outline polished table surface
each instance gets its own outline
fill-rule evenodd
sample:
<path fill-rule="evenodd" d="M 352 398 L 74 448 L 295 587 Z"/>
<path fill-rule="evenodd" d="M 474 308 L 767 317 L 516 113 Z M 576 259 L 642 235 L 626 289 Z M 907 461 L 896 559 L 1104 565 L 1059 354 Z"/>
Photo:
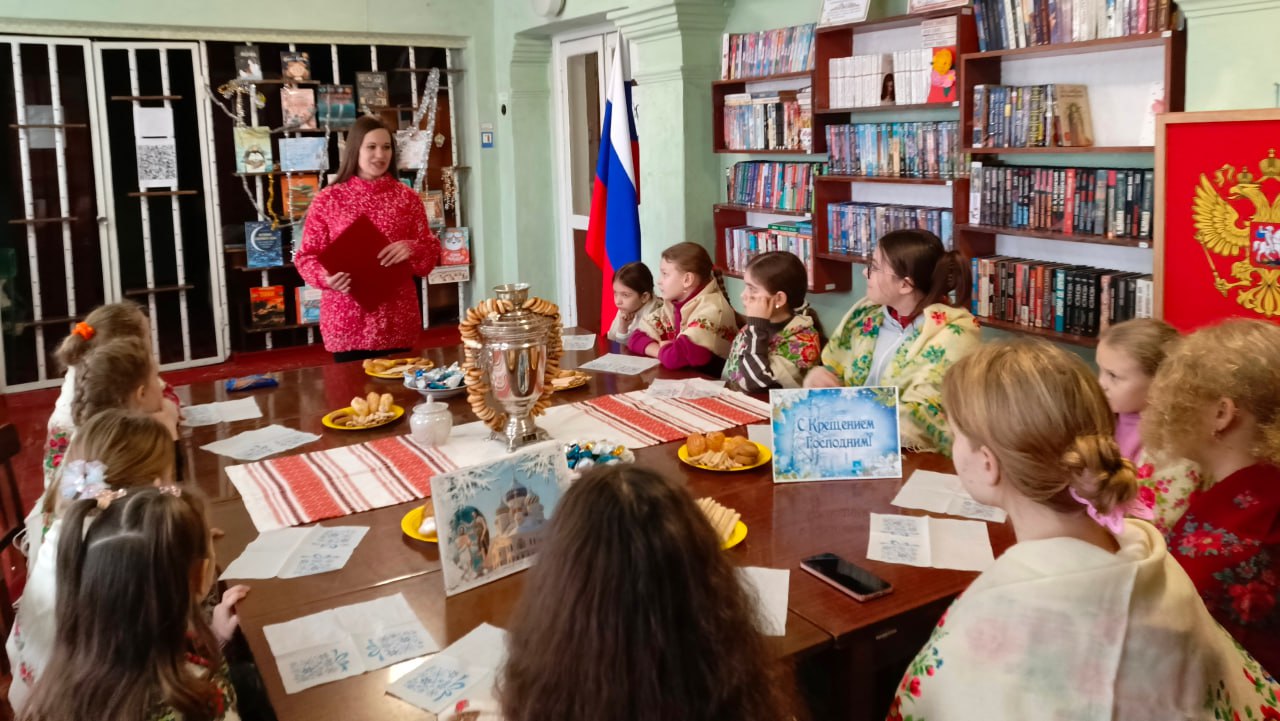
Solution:
<path fill-rule="evenodd" d="M 638 464 L 686 481 L 694 496 L 710 496 L 741 513 L 750 533 L 731 553 L 737 564 L 791 569 L 787 636 L 772 640 L 779 655 L 800 656 L 833 647 L 853 649 L 851 658 L 866 662 L 879 642 L 897 635 L 903 624 L 932 625 L 946 601 L 961 592 L 977 574 L 866 561 L 869 513 L 916 513 L 889 505 L 904 481 L 897 479 L 774 484 L 769 466 L 736 473 L 718 473 L 685 466 L 676 457 L 677 442 L 636 450 Z M 402 535 L 398 523 L 420 500 L 325 521 L 331 525 L 365 525 L 371 529 L 342 571 L 301 578 L 252 580 L 250 595 L 238 605 L 242 629 L 263 674 L 273 706 L 281 719 L 424 718 L 426 713 L 383 693 L 393 668 L 286 695 L 261 627 L 334 607 L 403 592 L 432 635 L 443 644 L 450 644 L 483 621 L 503 626 L 523 587 L 523 572 L 446 599 L 437 548 Z M 212 524 L 226 534 L 215 544 L 220 567 L 237 557 L 258 534 L 222 468 L 239 462 L 198 449 L 202 444 L 275 423 L 319 434 L 322 438 L 293 452 L 310 452 L 408 432 L 407 417 L 382 428 L 357 433 L 324 429 L 319 420 L 326 412 L 346 406 L 352 397 L 373 391 L 392 393 L 407 411 L 422 398 L 398 382 L 366 377 L 358 362 L 278 373 L 278 388 L 252 391 L 263 411 L 264 418 L 183 430 L 188 479 L 196 481 L 211 498 Z M 800 559 L 822 552 L 834 552 L 878 574 L 895 586 L 892 594 L 860 604 L 800 570 Z M 681 377 L 689 374 L 655 369 L 636 377 L 594 373 L 588 387 L 555 394 L 556 403 L 570 403 L 596 396 L 645 388 L 654 377 Z M 185 403 L 205 403 L 244 395 L 227 393 L 219 382 L 178 388 Z M 929 453 L 904 456 L 904 476 L 916 468 L 950 471 L 949 460 Z M 998 554 L 1014 541 L 1010 527 L 990 524 L 993 547 Z M 450 401 L 456 425 L 476 420 L 462 397 Z M 459 356 L 459 347 L 425 351 L 437 364 L 451 362 Z M 593 357 L 591 353 L 565 353 L 564 367 L 573 367 Z"/>

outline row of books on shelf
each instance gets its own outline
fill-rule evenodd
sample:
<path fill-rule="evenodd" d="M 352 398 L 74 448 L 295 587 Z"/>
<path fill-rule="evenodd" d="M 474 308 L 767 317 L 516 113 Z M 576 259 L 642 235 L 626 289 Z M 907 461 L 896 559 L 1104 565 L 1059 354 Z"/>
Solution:
<path fill-rule="evenodd" d="M 927 121 L 919 122 L 871 123 L 827 126 L 826 135 L 830 173 L 859 176 L 949 179 L 963 176 L 968 170 L 968 164 L 960 157 L 959 121 Z"/>
<path fill-rule="evenodd" d="M 1152 317 L 1154 306 L 1154 283 L 1152 275 L 1061 263 L 1000 256 L 971 258 L 973 298 L 971 309 L 975 316 L 992 318 L 1025 326 L 1090 337 L 1096 336 L 1113 324 L 1132 319 Z"/>
<path fill-rule="evenodd" d="M 249 287 L 250 307 L 250 327 L 255 328 L 270 328 L 284 326 L 286 321 L 285 287 L 281 285 Z M 321 289 L 303 285 L 295 288 L 294 323 L 301 325 L 318 323 L 320 319 L 320 309 Z"/>
<path fill-rule="evenodd" d="M 851 56 L 829 59 L 829 108 L 853 108 L 886 105 L 905 105 L 956 101 L 959 88 L 955 66 L 955 47 L 935 47 L 902 51 Z"/>
<path fill-rule="evenodd" d="M 970 168 L 970 192 L 969 221 L 976 224 L 1114 239 L 1151 239 L 1155 173 L 1149 169 L 1127 169 L 1002 166 L 987 166 L 975 161 Z"/>
<path fill-rule="evenodd" d="M 739 79 L 808 71 L 813 69 L 815 24 L 808 24 L 741 34 L 724 34 L 722 41 L 722 66 L 721 79 Z"/>
<path fill-rule="evenodd" d="M 954 215 L 951 209 L 945 208 L 851 202 L 829 204 L 827 208 L 828 252 L 868 257 L 873 255 L 879 238 L 892 231 L 917 228 L 928 230 L 938 236 L 949 251 L 953 246 Z"/>
<path fill-rule="evenodd" d="M 775 209 L 807 211 L 812 207 L 813 177 L 825 173 L 825 164 L 818 163 L 756 161 L 743 161 L 726 170 L 728 183 L 727 196 L 729 203 Z"/>
<path fill-rule="evenodd" d="M 1027 86 L 981 85 L 973 87 L 973 122 L 972 147 L 983 148 L 1024 147 L 1089 147 L 1095 144 L 1087 86 L 1076 84 L 1056 84 Z"/>
<path fill-rule="evenodd" d="M 1173 0 L 974 0 L 980 51 L 1011 49 L 1058 43 L 1065 43 L 1126 36 L 1162 31 L 1173 27 Z"/>
<path fill-rule="evenodd" d="M 263 174 L 275 171 L 277 158 L 270 128 L 256 126 L 240 126 L 233 129 L 233 138 L 236 172 L 242 174 Z M 278 170 L 284 172 L 329 171 L 329 139 L 324 136 L 307 136 L 303 137 L 282 137 L 278 139 Z M 396 147 L 397 170 L 416 170 L 426 162 L 430 147 L 427 133 L 411 129 L 395 130 L 394 139 Z M 289 129 L 298 130 L 308 127 L 294 125 Z M 286 109 L 286 125 L 288 125 L 290 111 Z M 315 128 L 314 117 L 309 127 Z M 314 113 L 314 107 L 304 112 Z"/>
<path fill-rule="evenodd" d="M 726 146 L 733 150 L 792 150 L 809 154 L 812 148 L 812 94 L 808 88 L 800 91 L 784 91 L 760 93 L 742 93 L 726 95 L 724 99 L 723 123 Z"/>
<path fill-rule="evenodd" d="M 793 253 L 802 261 L 808 271 L 808 283 L 812 288 L 814 281 L 812 226 L 811 221 L 795 221 L 795 222 L 771 224 L 767 227 L 741 226 L 726 228 L 724 234 L 726 270 L 735 273 L 743 273 L 747 265 L 754 257 L 765 252 L 782 251 Z"/>

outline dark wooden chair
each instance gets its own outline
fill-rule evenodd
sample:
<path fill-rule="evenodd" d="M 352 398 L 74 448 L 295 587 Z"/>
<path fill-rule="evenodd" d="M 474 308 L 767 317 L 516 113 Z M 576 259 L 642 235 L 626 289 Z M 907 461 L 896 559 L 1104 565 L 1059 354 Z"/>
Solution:
<path fill-rule="evenodd" d="M 22 552 L 14 547 L 15 540 L 24 528 L 24 511 L 13 466 L 13 460 L 21 450 L 19 435 L 14 424 L 4 424 L 0 429 L 0 466 L 4 470 L 0 477 L 0 532 L 4 532 L 0 539 L 0 583 L 0 632 L 7 638 L 15 620 L 14 597 L 11 584 L 18 581 L 19 587 L 26 574 L 26 560 Z M 0 673 L 11 674 L 7 654 L 0 653 Z"/>

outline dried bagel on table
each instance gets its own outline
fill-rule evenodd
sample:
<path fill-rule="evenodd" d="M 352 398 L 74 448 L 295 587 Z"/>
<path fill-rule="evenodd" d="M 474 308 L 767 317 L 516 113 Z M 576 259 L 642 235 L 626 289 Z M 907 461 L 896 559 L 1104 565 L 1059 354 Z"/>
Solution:
<path fill-rule="evenodd" d="M 475 415 L 492 430 L 501 431 L 507 423 L 507 415 L 503 408 L 491 398 L 489 386 L 480 362 L 483 343 L 480 328 L 484 321 L 517 310 L 511 301 L 489 298 L 467 310 L 459 327 L 464 347 L 465 385 L 467 389 L 467 401 Z M 560 375 L 560 361 L 563 350 L 561 338 L 562 326 L 558 305 L 544 299 L 531 296 L 520 308 L 551 319 L 551 329 L 548 335 L 542 394 L 532 408 L 531 415 L 536 417 L 544 414 L 556 389 L 554 382 Z"/>

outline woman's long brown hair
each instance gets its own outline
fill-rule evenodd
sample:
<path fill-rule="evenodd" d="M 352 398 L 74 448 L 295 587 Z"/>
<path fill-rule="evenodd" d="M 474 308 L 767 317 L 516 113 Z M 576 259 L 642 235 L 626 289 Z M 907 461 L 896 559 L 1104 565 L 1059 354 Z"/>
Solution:
<path fill-rule="evenodd" d="M 348 134 L 337 174 L 334 180 L 334 185 L 342 183 L 357 175 L 360 149 L 368 133 L 375 130 L 383 130 L 388 133 L 391 143 L 392 150 L 387 172 L 394 177 L 397 167 L 398 150 L 396 146 L 394 134 L 380 119 L 371 115 L 364 115 L 356 120 Z"/>
<path fill-rule="evenodd" d="M 57 635 L 51 659 L 38 678 L 33 693 L 20 718 L 24 721 L 136 721 L 147 717 L 160 705 L 170 706 L 188 721 L 207 721 L 215 716 L 212 703 L 217 691 L 210 672 L 198 673 L 189 668 L 186 655 L 190 650 L 209 662 L 212 669 L 220 668 L 222 660 L 217 643 L 200 609 L 203 563 L 212 553 L 203 502 L 186 488 L 176 495 L 167 488 L 132 488 L 101 511 L 95 499 L 78 500 L 66 512 L 58 547 Z"/>
<path fill-rule="evenodd" d="M 754 605 L 707 520 L 685 489 L 660 475 L 629 463 L 590 470 L 567 491 L 555 512 L 547 539 L 510 626 L 507 662 L 498 685 L 506 721 L 668 721 L 776 721 L 794 716 L 791 675 L 774 657 L 756 626 Z"/>

